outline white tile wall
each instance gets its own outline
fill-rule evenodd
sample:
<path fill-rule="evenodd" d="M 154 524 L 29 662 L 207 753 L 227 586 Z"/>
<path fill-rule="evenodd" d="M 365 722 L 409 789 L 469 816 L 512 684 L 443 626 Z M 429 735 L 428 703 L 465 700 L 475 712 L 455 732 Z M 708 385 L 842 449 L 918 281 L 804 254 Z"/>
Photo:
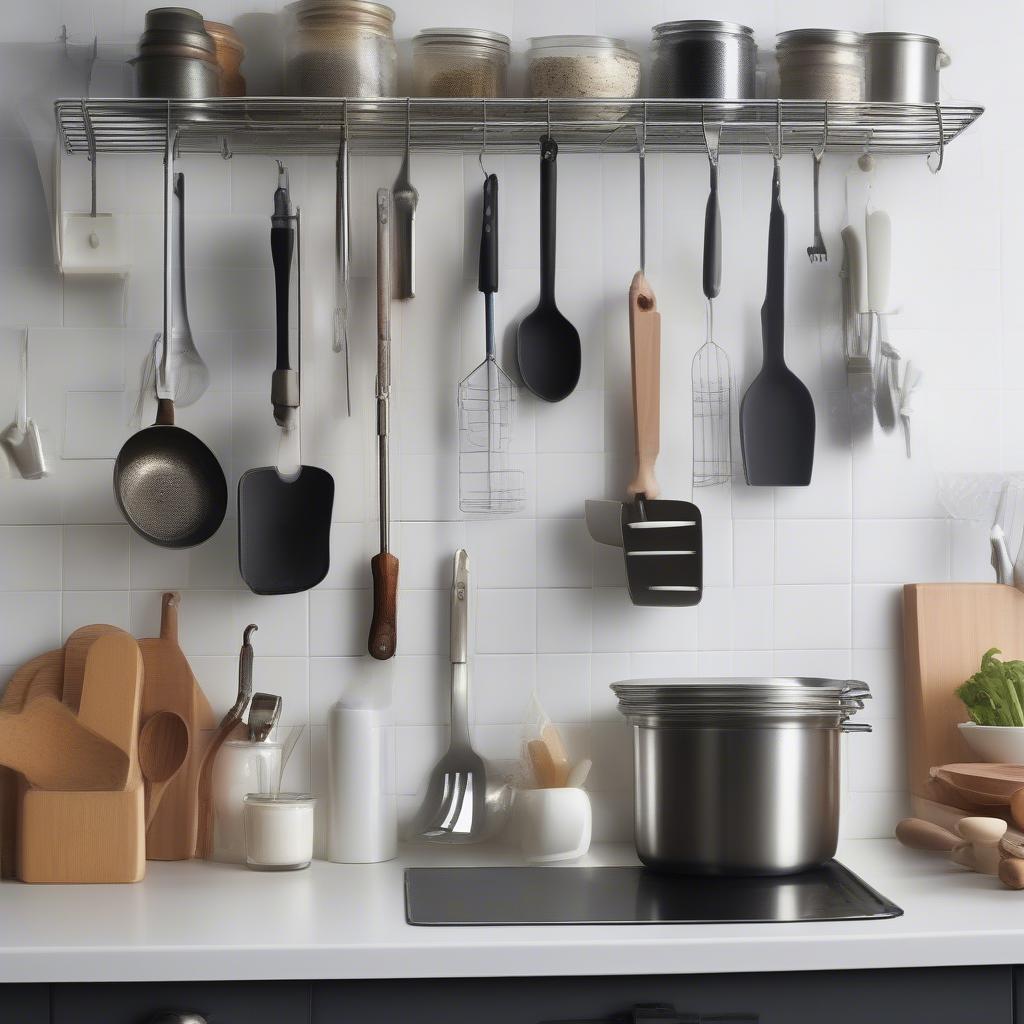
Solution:
<path fill-rule="evenodd" d="M 848 737 L 843 828 L 847 835 L 885 834 L 903 802 L 899 585 L 906 581 L 990 578 L 985 524 L 950 523 L 937 497 L 937 468 L 1020 468 L 1024 423 L 1020 245 L 1024 200 L 1016 183 L 1023 153 L 1015 123 L 1016 52 L 1024 11 L 990 0 L 966 8 L 958 1 L 723 0 L 712 13 L 753 25 L 763 45 L 779 30 L 811 23 L 936 32 L 955 59 L 942 78 L 947 96 L 988 104 L 989 111 L 932 177 L 921 159 L 879 160 L 870 201 L 891 211 L 895 225 L 893 342 L 926 369 L 927 393 L 909 462 L 898 437 L 853 438 L 837 333 L 839 228 L 864 199 L 868 181 L 847 156 L 829 155 L 823 169 L 823 218 L 831 262 L 811 267 L 802 252 L 810 235 L 810 159 L 788 155 L 782 169 L 789 236 L 788 356 L 815 395 L 818 429 L 814 483 L 799 490 L 750 489 L 741 484 L 697 494 L 705 515 L 706 594 L 697 610 L 637 610 L 625 594 L 621 553 L 592 543 L 581 518 L 585 497 L 618 497 L 629 475 L 632 444 L 624 293 L 636 263 L 636 164 L 631 156 L 564 155 L 560 161 L 559 302 L 583 333 L 582 386 L 560 406 L 541 405 L 523 391 L 515 447 L 528 473 L 528 513 L 509 521 L 464 523 L 457 509 L 454 402 L 456 382 L 482 358 L 482 304 L 475 287 L 479 176 L 475 154 L 417 154 L 412 171 L 419 191 L 420 287 L 416 301 L 395 308 L 395 544 L 401 560 L 400 655 L 383 666 L 365 656 L 370 556 L 376 546 L 373 411 L 372 193 L 396 174 L 396 157 L 354 158 L 353 417 L 341 416 L 341 377 L 329 345 L 333 163 L 312 158 L 289 160 L 294 195 L 305 211 L 305 454 L 337 478 L 330 575 L 311 594 L 262 599 L 247 592 L 236 567 L 234 502 L 218 536 L 193 551 L 167 552 L 144 543 L 122 523 L 111 494 L 112 457 L 130 431 L 140 367 L 161 317 L 159 160 L 100 157 L 99 204 L 128 216 L 135 257 L 128 284 L 62 280 L 52 269 L 49 212 L 52 97 L 84 90 L 83 49 L 73 45 L 70 64 L 56 41 L 65 22 L 75 43 L 133 43 L 147 0 L 9 4 L 0 31 L 0 149 L 5 199 L 0 230 L 0 415 L 15 411 L 20 330 L 31 326 L 30 408 L 40 423 L 54 474 L 38 483 L 0 478 L 0 664 L 7 669 L 57 644 L 77 625 L 103 619 L 151 636 L 157 629 L 161 589 L 180 589 L 182 642 L 215 707 L 231 702 L 240 629 L 256 621 L 256 684 L 284 695 L 286 720 L 313 726 L 296 759 L 295 784 L 323 788 L 326 713 L 338 697 L 392 699 L 397 726 L 396 767 L 404 814 L 414 811 L 428 771 L 447 741 L 447 619 L 451 553 L 466 544 L 472 559 L 473 720 L 476 743 L 489 756 L 515 757 L 528 699 L 535 689 L 577 753 L 591 754 L 597 835 L 624 838 L 631 816 L 629 737 L 607 685 L 630 674 L 851 674 L 872 684 L 874 735 Z M 179 419 L 210 442 L 231 477 L 273 458 L 275 438 L 266 395 L 274 346 L 267 224 L 275 173 L 270 158 L 186 157 L 189 312 L 212 377 L 210 392 Z M 699 263 L 707 169 L 699 156 L 648 157 L 648 269 L 664 314 L 663 437 L 659 476 L 667 495 L 690 496 L 689 364 L 704 335 Z M 549 32 L 608 32 L 643 48 L 657 20 L 709 15 L 691 0 L 429 0 L 393 0 L 404 40 L 428 24 L 474 23 L 512 34 L 519 75 L 526 37 Z M 764 155 L 726 156 L 721 171 L 725 274 L 715 320 L 741 390 L 758 367 L 770 164 Z M 515 323 L 535 303 L 538 253 L 536 160 L 529 156 L 491 157 L 503 187 L 499 347 L 509 363 Z M 64 208 L 81 210 L 89 200 L 85 160 L 64 160 Z M 273 12 L 273 0 L 206 0 L 206 15 L 230 21 L 252 7 Z M 248 62 L 253 81 L 273 81 L 274 67 Z"/>

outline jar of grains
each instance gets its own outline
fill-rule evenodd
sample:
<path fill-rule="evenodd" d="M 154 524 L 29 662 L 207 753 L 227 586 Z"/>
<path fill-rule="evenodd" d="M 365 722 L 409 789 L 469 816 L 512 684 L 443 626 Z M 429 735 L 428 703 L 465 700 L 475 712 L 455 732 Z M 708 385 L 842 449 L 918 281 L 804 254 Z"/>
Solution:
<path fill-rule="evenodd" d="M 780 98 L 811 99 L 850 102 L 863 101 L 865 92 L 865 59 L 863 37 L 852 31 L 825 29 L 803 29 L 784 32 L 778 35 L 776 50 L 779 70 Z"/>
<path fill-rule="evenodd" d="M 393 35 L 394 11 L 385 5 L 367 0 L 298 0 L 287 8 L 292 16 L 292 27 L 286 42 L 285 65 L 285 93 L 299 96 L 360 97 L 393 96 L 397 90 L 397 52 Z"/>
<path fill-rule="evenodd" d="M 622 40 L 605 36 L 564 35 L 531 38 L 527 56 L 529 94 L 536 98 L 636 98 L 640 91 L 640 63 L 637 54 L 627 48 Z"/>
<path fill-rule="evenodd" d="M 421 31 L 413 40 L 413 74 L 415 95 L 426 97 L 499 98 L 507 95 L 508 70 L 510 61 L 510 39 L 502 34 L 481 29 L 461 28 L 432 28 Z"/>

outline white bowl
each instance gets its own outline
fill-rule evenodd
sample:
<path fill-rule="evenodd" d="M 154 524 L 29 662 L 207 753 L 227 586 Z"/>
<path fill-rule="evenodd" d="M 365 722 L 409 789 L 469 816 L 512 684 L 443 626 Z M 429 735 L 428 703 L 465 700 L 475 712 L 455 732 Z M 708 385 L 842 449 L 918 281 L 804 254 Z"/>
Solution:
<path fill-rule="evenodd" d="M 962 736 L 974 754 L 987 763 L 1024 764 L 1024 727 L 988 726 L 968 722 L 958 724 Z"/>

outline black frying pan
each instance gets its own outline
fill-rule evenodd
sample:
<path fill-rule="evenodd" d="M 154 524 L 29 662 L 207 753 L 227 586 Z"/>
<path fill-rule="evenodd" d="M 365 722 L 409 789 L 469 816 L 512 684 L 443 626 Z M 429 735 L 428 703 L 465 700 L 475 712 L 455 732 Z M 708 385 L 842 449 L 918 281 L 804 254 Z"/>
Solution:
<path fill-rule="evenodd" d="M 227 505 L 227 489 L 224 474 L 214 454 L 205 443 L 189 431 L 174 425 L 174 403 L 169 398 L 159 398 L 156 423 L 135 433 L 125 442 L 115 461 L 113 483 L 118 505 L 127 522 L 148 541 L 161 547 L 182 548 L 197 545 L 210 538 L 223 522 Z"/>
<path fill-rule="evenodd" d="M 165 264 L 163 354 L 157 373 L 158 408 L 155 424 L 135 433 L 123 445 L 115 461 L 113 479 L 116 500 L 128 524 L 148 541 L 161 547 L 182 548 L 196 545 L 210 538 L 223 522 L 227 505 L 227 489 L 224 474 L 214 454 L 204 442 L 185 429 L 175 426 L 173 397 L 167 381 L 172 258 L 171 243 L 171 207 L 174 183 L 172 170 L 173 134 L 169 128 L 167 141 L 164 219 Z"/>

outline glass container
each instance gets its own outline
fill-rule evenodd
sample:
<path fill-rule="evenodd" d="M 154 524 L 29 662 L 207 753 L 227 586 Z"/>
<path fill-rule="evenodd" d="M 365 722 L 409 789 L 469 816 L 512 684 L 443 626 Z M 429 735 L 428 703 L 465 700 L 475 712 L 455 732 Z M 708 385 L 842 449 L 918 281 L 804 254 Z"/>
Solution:
<path fill-rule="evenodd" d="M 276 871 L 300 870 L 309 866 L 313 856 L 316 799 L 310 794 L 296 793 L 262 794 L 252 793 L 244 797 L 244 822 L 247 865 L 253 870 Z"/>
<path fill-rule="evenodd" d="M 415 95 L 426 97 L 500 98 L 507 95 L 510 42 L 508 36 L 486 30 L 466 28 L 431 28 L 421 32 L 413 39 L 413 78 Z"/>
<path fill-rule="evenodd" d="M 603 36 L 564 35 L 531 38 L 527 58 L 529 95 L 536 98 L 636 98 L 640 92 L 640 65 L 638 56 L 626 47 L 622 40 Z"/>

